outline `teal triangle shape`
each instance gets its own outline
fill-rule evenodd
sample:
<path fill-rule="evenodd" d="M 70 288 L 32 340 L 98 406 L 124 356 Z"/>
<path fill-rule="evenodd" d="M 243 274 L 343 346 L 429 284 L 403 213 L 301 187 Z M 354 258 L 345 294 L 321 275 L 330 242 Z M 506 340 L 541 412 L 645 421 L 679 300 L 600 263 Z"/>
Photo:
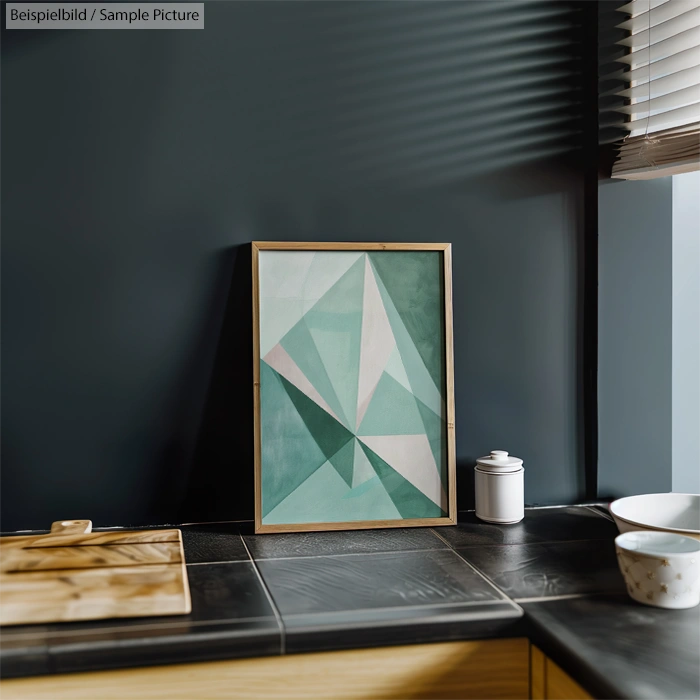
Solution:
<path fill-rule="evenodd" d="M 443 382 L 444 343 L 444 285 L 443 254 L 439 251 L 381 251 L 369 253 L 370 258 L 405 326 L 433 381 L 437 387 L 441 387 Z"/>
<path fill-rule="evenodd" d="M 401 514 L 394 504 L 378 476 L 376 475 L 351 490 L 343 496 L 344 505 L 351 513 L 349 520 L 402 520 Z"/>
<path fill-rule="evenodd" d="M 422 493 L 405 479 L 380 457 L 360 440 L 361 446 L 394 504 L 404 519 L 440 517 L 445 515 L 441 508 Z"/>
<path fill-rule="evenodd" d="M 303 316 L 342 409 L 347 425 L 351 430 L 355 429 L 360 358 L 364 285 L 365 256 L 363 255 L 349 269 L 313 307 Z"/>
<path fill-rule="evenodd" d="M 281 381 L 288 395 L 307 429 L 326 458 L 330 460 L 354 436 L 348 430 L 317 404 L 286 379 L 280 376 Z M 350 481 L 352 477 L 352 469 L 350 469 Z"/>
<path fill-rule="evenodd" d="M 272 524 L 336 522 L 401 519 L 401 515 L 394 505 L 378 477 L 368 480 L 355 489 L 350 489 L 329 460 L 316 470 L 295 490 L 263 519 L 263 524 Z"/>
<path fill-rule="evenodd" d="M 381 487 L 381 482 L 378 476 L 373 471 L 373 476 L 352 489 L 344 497 L 344 499 L 359 497 L 368 491 L 376 487 L 378 483 Z"/>
<path fill-rule="evenodd" d="M 283 338 L 280 343 L 311 383 L 347 428 L 349 424 L 334 389 L 304 318 L 302 318 Z"/>
<path fill-rule="evenodd" d="M 424 424 L 417 406 L 415 397 L 406 389 L 388 374 L 384 372 L 380 378 L 362 421 L 357 431 L 357 436 L 408 435 L 421 434 L 425 432 Z"/>
<path fill-rule="evenodd" d="M 419 398 L 436 413 L 442 415 L 444 402 L 444 382 L 436 384 L 433 380 L 426 366 L 388 292 L 381 278 L 375 274 L 376 281 L 399 352 L 401 360 L 413 394 Z"/>
<path fill-rule="evenodd" d="M 352 485 L 355 490 L 366 481 L 377 477 L 357 439 L 353 440 L 354 448 L 353 478 Z"/>
<path fill-rule="evenodd" d="M 437 466 L 443 488 L 447 489 L 447 435 L 445 422 L 418 399 L 414 397 L 415 402 L 421 417 L 426 435 Z"/>
<path fill-rule="evenodd" d="M 261 485 L 263 517 L 280 503 L 318 468 L 325 462 L 327 458 L 304 422 L 284 385 L 285 380 L 262 360 L 260 366 L 261 396 L 261 440 L 262 474 Z"/>
<path fill-rule="evenodd" d="M 336 504 L 340 502 L 350 489 L 328 460 L 326 461 L 305 480 L 265 517 L 263 517 L 263 524 L 277 524 L 323 522 L 336 522 L 343 518 L 338 518 L 339 510 Z"/>
<path fill-rule="evenodd" d="M 334 455 L 329 458 L 330 462 L 350 488 L 353 482 L 354 464 L 354 444 L 355 440 L 351 438 Z"/>

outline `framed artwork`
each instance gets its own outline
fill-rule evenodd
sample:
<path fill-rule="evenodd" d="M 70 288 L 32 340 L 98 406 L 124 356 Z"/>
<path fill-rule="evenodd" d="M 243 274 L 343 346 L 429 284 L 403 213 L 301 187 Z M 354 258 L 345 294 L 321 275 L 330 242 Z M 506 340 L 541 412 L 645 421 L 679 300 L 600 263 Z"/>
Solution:
<path fill-rule="evenodd" d="M 253 242 L 252 247 L 253 283 L 255 454 L 255 529 L 256 533 L 447 525 L 456 523 L 451 271 L 451 244 L 303 243 Z"/>

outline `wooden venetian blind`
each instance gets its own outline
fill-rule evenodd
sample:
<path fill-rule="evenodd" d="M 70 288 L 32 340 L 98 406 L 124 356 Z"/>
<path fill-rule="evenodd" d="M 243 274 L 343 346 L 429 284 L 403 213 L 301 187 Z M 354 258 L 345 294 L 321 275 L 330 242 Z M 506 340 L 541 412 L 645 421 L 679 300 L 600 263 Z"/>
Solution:
<path fill-rule="evenodd" d="M 625 16 L 618 26 L 626 36 L 615 43 L 627 50 L 614 61 L 622 66 L 613 76 L 620 86 L 611 92 L 621 100 L 610 109 L 626 116 L 621 126 L 628 134 L 616 144 L 616 156 L 612 172 L 612 178 L 631 179 L 646 179 L 696 170 L 700 170 L 700 0 L 634 0 L 616 9 Z"/>

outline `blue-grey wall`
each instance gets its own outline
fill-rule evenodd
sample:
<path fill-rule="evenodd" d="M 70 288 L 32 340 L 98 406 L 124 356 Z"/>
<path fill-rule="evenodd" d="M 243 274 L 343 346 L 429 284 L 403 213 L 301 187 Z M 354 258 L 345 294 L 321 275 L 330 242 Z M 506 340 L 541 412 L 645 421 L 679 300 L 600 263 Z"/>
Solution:
<path fill-rule="evenodd" d="M 672 398 L 671 375 L 672 343 L 672 186 L 671 177 L 647 181 L 602 181 L 599 188 L 599 344 L 598 406 L 599 436 L 598 487 L 601 497 L 670 491 L 672 487 Z"/>
<path fill-rule="evenodd" d="M 672 237 L 673 241 L 672 262 L 673 343 L 672 366 L 672 489 L 677 492 L 700 493 L 700 171 L 672 177 Z"/>
<path fill-rule="evenodd" d="M 497 447 L 524 458 L 528 502 L 572 502 L 584 496 L 583 373 L 583 241 L 590 228 L 590 167 L 595 158 L 595 5 L 587 2 L 241 2 L 206 4 L 204 31 L 49 31 L 2 33 L 2 525 L 4 529 L 43 527 L 57 518 L 91 518 L 97 524 L 236 519 L 252 516 L 252 427 L 249 240 L 449 241 L 453 243 L 457 453 L 460 508 L 473 503 L 473 459 Z"/>

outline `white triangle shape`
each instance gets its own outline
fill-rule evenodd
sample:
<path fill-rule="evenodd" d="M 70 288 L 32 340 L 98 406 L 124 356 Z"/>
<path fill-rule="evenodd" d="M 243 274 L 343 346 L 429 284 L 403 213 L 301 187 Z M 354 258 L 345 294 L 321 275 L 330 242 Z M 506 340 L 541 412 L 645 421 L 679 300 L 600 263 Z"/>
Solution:
<path fill-rule="evenodd" d="M 260 251 L 259 258 L 260 315 L 260 354 L 264 357 L 340 278 L 363 253 L 351 251 Z"/>
<path fill-rule="evenodd" d="M 443 511 L 447 511 L 447 496 L 441 482 L 437 467 L 426 434 L 412 435 L 365 436 L 359 439 L 364 443 L 396 471 L 432 501 L 441 507 Z"/>
<path fill-rule="evenodd" d="M 364 253 L 349 251 L 319 251 L 314 254 L 314 258 L 311 264 L 301 289 L 301 296 L 303 300 L 303 313 L 308 312 L 350 268 Z"/>
<path fill-rule="evenodd" d="M 340 420 L 327 403 L 287 352 L 279 343 L 262 359 L 272 368 L 322 408 L 337 421 L 342 424 Z"/>
<path fill-rule="evenodd" d="M 374 274 L 368 256 L 365 260 L 365 268 L 359 376 L 357 404 L 356 425 L 360 425 L 369 404 L 370 399 L 378 383 L 387 362 L 395 346 L 395 341 Z"/>

